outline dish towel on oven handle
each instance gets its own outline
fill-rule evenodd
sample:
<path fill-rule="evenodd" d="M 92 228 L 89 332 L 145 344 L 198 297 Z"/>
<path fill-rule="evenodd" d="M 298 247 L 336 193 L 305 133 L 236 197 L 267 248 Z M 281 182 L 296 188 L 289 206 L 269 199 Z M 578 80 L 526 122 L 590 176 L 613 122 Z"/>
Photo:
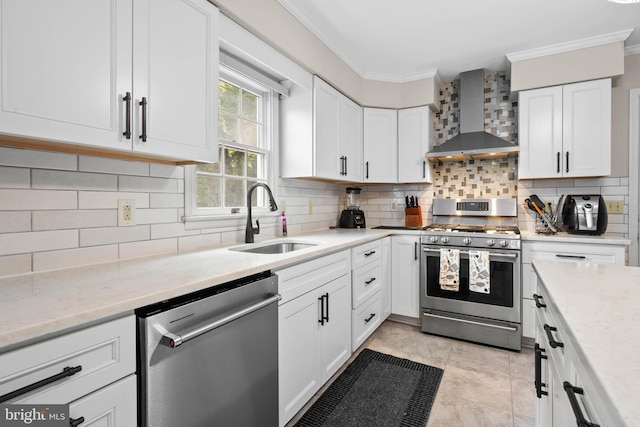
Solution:
<path fill-rule="evenodd" d="M 490 292 L 490 268 L 489 251 L 469 250 L 469 290 L 475 292 L 489 294 Z"/>
<path fill-rule="evenodd" d="M 439 284 L 441 289 L 456 292 L 459 290 L 459 270 L 460 266 L 459 253 L 459 249 L 440 249 L 440 267 Z"/>

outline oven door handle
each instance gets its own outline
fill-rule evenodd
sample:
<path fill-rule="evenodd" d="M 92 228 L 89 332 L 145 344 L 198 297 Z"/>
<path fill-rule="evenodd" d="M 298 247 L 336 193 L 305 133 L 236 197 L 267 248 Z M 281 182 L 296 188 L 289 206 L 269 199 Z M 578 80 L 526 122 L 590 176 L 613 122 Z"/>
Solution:
<path fill-rule="evenodd" d="M 490 252 L 490 257 L 497 257 L 509 259 L 517 259 L 518 257 L 518 253 L 504 253 L 500 252 L 498 253 L 494 252 Z M 424 248 L 423 246 L 423 252 L 434 253 L 440 253 L 440 249 L 430 248 Z M 467 254 L 468 256 L 468 251 L 462 251 L 461 249 L 460 254 Z"/>
<path fill-rule="evenodd" d="M 452 317 L 442 316 L 434 314 L 427 313 L 423 313 L 423 316 L 428 317 L 432 317 L 447 320 L 451 320 L 463 323 L 471 324 L 480 326 L 484 326 L 499 329 L 506 330 L 514 332 L 517 331 L 517 327 L 497 325 L 463 319 Z"/>

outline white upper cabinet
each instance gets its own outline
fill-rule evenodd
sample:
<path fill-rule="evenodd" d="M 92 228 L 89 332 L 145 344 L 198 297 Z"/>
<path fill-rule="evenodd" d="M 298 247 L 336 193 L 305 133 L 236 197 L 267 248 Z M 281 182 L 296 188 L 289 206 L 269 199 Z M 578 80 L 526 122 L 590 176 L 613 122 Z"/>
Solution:
<path fill-rule="evenodd" d="M 89 2 L 74 0 L 1 0 L 0 45 L 2 62 L 0 90 L 3 101 L 0 110 L 0 132 L 8 135 L 117 150 L 174 160 L 217 161 L 218 9 L 204 0 L 97 0 Z"/>
<path fill-rule="evenodd" d="M 433 126 L 432 113 L 427 106 L 398 110 L 398 177 L 397 181 L 400 183 L 413 182 L 422 182 L 429 183 L 433 181 L 430 165 L 425 156 L 430 149 L 433 135 Z"/>
<path fill-rule="evenodd" d="M 316 178 L 349 182 L 363 182 L 363 112 L 362 108 L 322 80 L 314 75 L 312 90 L 293 85 L 289 97 L 281 101 L 281 130 L 282 140 L 280 169 L 282 178 Z"/>
<path fill-rule="evenodd" d="M 571 177 L 606 176 L 611 174 L 611 79 L 598 80 L 521 92 L 519 96 L 519 179 Z"/>
<path fill-rule="evenodd" d="M 397 110 L 382 109 L 376 108 L 364 108 L 364 182 L 381 183 L 396 183 L 398 180 L 398 114 Z"/>

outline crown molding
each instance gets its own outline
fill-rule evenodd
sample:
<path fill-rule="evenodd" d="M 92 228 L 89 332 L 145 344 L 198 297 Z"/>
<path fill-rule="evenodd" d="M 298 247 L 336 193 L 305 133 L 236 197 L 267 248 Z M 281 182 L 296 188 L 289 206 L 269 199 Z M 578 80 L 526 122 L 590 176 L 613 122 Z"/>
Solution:
<path fill-rule="evenodd" d="M 388 74 L 378 73 L 366 73 L 363 78 L 367 80 L 372 80 L 393 83 L 406 83 L 419 80 L 432 78 L 439 85 L 441 84 L 441 80 L 438 73 L 438 69 L 431 69 L 415 74 L 401 76 Z"/>
<path fill-rule="evenodd" d="M 514 62 L 550 55 L 586 48 L 617 42 L 624 42 L 634 30 L 629 29 L 616 32 L 573 41 L 524 51 L 509 53 L 506 56 L 509 62 Z"/>
<path fill-rule="evenodd" d="M 630 55 L 640 54 L 640 44 L 638 45 L 631 46 L 625 47 L 624 53 L 625 51 L 625 56 Z"/>

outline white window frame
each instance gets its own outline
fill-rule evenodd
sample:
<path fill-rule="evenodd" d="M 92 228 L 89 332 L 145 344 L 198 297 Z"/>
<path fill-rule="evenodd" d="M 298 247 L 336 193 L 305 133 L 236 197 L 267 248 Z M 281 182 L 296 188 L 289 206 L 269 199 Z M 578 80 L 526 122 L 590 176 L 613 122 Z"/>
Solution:
<path fill-rule="evenodd" d="M 263 132 L 262 137 L 266 144 L 266 148 L 259 148 L 255 151 L 265 151 L 265 166 L 267 170 L 265 182 L 271 189 L 275 199 L 278 201 L 278 188 L 277 184 L 278 168 L 278 147 L 279 97 L 277 93 L 267 89 L 261 84 L 253 81 L 221 65 L 220 70 L 220 79 L 249 88 L 254 92 L 257 86 L 263 89 L 259 91 L 263 97 L 263 106 L 261 114 L 263 115 Z M 184 219 L 185 223 L 194 222 L 224 220 L 225 224 L 216 224 L 221 226 L 240 224 L 241 220 L 245 220 L 248 212 L 247 207 L 234 208 L 232 213 L 231 207 L 219 208 L 203 208 L 197 206 L 197 173 L 195 165 L 186 165 L 185 170 L 185 214 Z M 272 212 L 266 207 L 252 207 L 252 217 L 257 218 L 267 216 L 277 216 L 279 212 Z M 266 193 L 264 189 L 259 188 L 255 190 L 261 199 L 266 200 Z M 224 143 L 229 147 L 233 147 L 233 143 Z M 211 226 L 208 224 L 203 227 Z"/>

